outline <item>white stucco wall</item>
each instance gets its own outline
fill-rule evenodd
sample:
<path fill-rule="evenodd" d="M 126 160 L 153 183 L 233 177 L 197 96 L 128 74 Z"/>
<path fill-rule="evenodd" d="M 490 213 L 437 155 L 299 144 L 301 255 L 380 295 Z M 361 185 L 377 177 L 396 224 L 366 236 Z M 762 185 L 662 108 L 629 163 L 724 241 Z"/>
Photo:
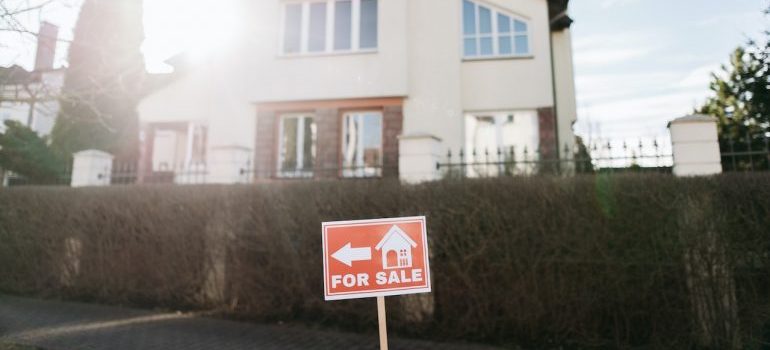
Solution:
<path fill-rule="evenodd" d="M 531 110 L 553 106 L 548 12 L 546 0 L 480 0 L 490 5 L 506 9 L 530 20 L 532 58 L 526 58 L 474 61 L 462 61 L 462 2 L 458 0 L 379 0 L 379 27 L 378 48 L 375 53 L 336 54 L 288 57 L 280 53 L 281 29 L 281 0 L 244 0 L 242 12 L 250 17 L 232 52 L 221 52 L 180 79 L 144 99 L 138 108 L 143 122 L 178 121 L 199 121 L 209 125 L 209 147 L 236 145 L 253 148 L 255 139 L 256 107 L 260 102 L 405 96 L 403 134 L 426 133 L 440 138 L 444 147 L 459 148 L 465 144 L 464 112 Z"/>
<path fill-rule="evenodd" d="M 577 120 L 577 108 L 571 38 L 571 34 L 569 28 L 564 30 L 552 33 L 553 56 L 556 92 L 556 108 L 558 119 L 558 134 L 560 145 L 560 150 L 564 148 L 565 144 L 572 150 L 575 144 L 575 139 L 572 127 L 573 123 Z"/>
<path fill-rule="evenodd" d="M 403 135 L 421 134 L 429 134 L 440 138 L 444 147 L 460 148 L 464 141 L 460 75 L 461 61 L 460 57 L 461 1 L 431 0 L 422 0 L 409 2 L 409 43 L 407 56 L 409 60 L 409 94 L 404 106 L 404 114 Z"/>
<path fill-rule="evenodd" d="M 378 35 L 378 47 L 376 53 L 328 54 L 321 54 L 294 56 L 283 55 L 280 50 L 282 22 L 282 1 L 250 1 L 246 12 L 255 15 L 247 31 L 260 34 L 245 39 L 248 44 L 243 47 L 241 58 L 245 58 L 244 64 L 250 66 L 243 72 L 247 83 L 248 99 L 255 102 L 272 101 L 288 101 L 384 96 L 407 96 L 407 28 L 406 24 L 408 0 L 391 0 L 379 1 Z"/>
<path fill-rule="evenodd" d="M 185 73 L 170 84 L 158 90 L 140 102 L 138 109 L 142 123 L 181 121 L 197 122 L 208 126 L 208 148 L 223 146 L 239 146 L 253 149 L 256 110 L 245 94 L 243 79 L 237 67 L 220 57 L 198 65 L 195 69 Z"/>
<path fill-rule="evenodd" d="M 532 56 L 527 58 L 480 60 L 465 60 L 462 65 L 462 101 L 465 111 L 510 110 L 533 109 L 553 106 L 553 98 L 550 50 L 550 32 L 547 1 L 541 0 L 483 0 L 482 2 L 507 12 L 511 12 L 529 20 L 530 41 Z M 460 18 L 458 13 L 455 41 L 460 41 Z M 457 0 L 457 8 L 461 5 Z"/>

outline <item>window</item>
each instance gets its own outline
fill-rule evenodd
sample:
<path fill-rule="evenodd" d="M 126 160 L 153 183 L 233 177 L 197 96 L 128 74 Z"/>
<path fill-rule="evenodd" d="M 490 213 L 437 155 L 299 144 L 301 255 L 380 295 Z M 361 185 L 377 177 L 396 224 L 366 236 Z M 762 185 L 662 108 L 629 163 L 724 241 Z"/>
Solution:
<path fill-rule="evenodd" d="M 378 46 L 378 0 L 311 0 L 307 1 L 291 1 L 284 4 L 284 14 L 282 50 L 283 54 L 303 54 L 345 52 L 368 51 L 376 50 Z"/>
<path fill-rule="evenodd" d="M 296 114 L 291 115 L 285 115 L 281 117 L 280 126 L 278 163 L 279 175 L 283 177 L 307 177 L 312 176 L 316 153 L 316 127 L 313 115 Z"/>
<path fill-rule="evenodd" d="M 480 165 L 468 170 L 470 176 L 487 176 L 501 173 L 499 167 L 510 166 L 514 160 L 520 162 L 515 169 L 506 169 L 520 171 L 527 170 L 535 164 L 530 162 L 538 159 L 538 149 L 540 140 L 538 114 L 534 111 L 511 111 L 466 115 L 466 158 L 468 162 L 493 163 L 488 165 Z"/>
<path fill-rule="evenodd" d="M 313 52 L 320 52 L 325 51 L 326 41 L 326 3 L 310 3 L 310 11 L 308 39 L 308 51 Z"/>
<path fill-rule="evenodd" d="M 382 115 L 378 112 L 356 112 L 349 113 L 344 116 L 342 151 L 343 165 L 343 176 L 348 177 L 368 177 L 381 175 L 382 161 Z"/>
<path fill-rule="evenodd" d="M 302 14 L 302 4 L 287 4 L 285 8 L 285 18 L 284 41 L 284 52 L 289 53 L 293 53 L 300 52 L 301 48 L 301 36 Z"/>
<path fill-rule="evenodd" d="M 377 19 L 378 15 L 377 0 L 360 0 L 360 6 L 361 10 L 360 17 L 360 49 L 373 49 L 377 47 L 378 23 Z"/>
<path fill-rule="evenodd" d="M 463 0 L 463 54 L 465 58 L 506 57 L 526 56 L 531 54 L 529 40 L 528 23 L 524 20 L 492 8 L 478 4 L 469 0 Z"/>

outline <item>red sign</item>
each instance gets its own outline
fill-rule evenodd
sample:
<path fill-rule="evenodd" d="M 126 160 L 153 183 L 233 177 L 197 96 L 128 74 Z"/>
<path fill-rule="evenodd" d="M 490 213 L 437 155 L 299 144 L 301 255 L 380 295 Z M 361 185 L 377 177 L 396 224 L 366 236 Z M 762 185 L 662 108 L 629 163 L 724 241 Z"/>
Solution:
<path fill-rule="evenodd" d="M 420 293 L 431 292 L 425 217 L 401 218 L 332 222 L 322 223 L 325 300 L 335 300 Z"/>

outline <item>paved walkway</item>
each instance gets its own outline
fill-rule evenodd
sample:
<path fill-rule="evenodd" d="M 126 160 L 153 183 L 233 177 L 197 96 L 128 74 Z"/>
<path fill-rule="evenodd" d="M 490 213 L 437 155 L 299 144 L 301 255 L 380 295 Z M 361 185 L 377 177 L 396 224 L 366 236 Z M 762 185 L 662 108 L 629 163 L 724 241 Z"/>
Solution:
<path fill-rule="evenodd" d="M 4 341 L 41 347 L 47 350 L 111 350 L 136 349 L 140 350 L 253 349 L 378 349 L 377 334 L 368 335 L 312 330 L 296 326 L 261 325 L 214 319 L 179 313 L 161 313 L 149 311 L 71 302 L 48 301 L 0 295 L 0 344 Z M 406 349 L 495 350 L 485 346 L 447 344 L 397 339 L 391 339 L 390 349 Z"/>

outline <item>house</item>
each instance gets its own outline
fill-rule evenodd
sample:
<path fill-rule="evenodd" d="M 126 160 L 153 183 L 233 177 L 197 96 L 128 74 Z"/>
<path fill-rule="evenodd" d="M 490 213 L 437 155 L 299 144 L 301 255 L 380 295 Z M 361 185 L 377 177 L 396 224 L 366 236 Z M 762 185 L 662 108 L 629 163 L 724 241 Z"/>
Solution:
<path fill-rule="evenodd" d="M 556 158 L 565 145 L 572 147 L 576 110 L 570 32 L 571 19 L 567 15 L 568 0 L 267 0 L 242 2 L 242 13 L 250 19 L 237 45 L 194 65 L 175 62 L 175 79 L 144 98 L 138 107 L 143 127 L 143 166 L 159 171 L 166 164 L 179 164 L 183 172 L 197 160 L 207 163 L 210 182 L 242 182 L 265 179 L 300 178 L 334 178 L 396 176 L 413 180 L 435 168 L 435 161 L 450 150 L 510 148 L 540 150 L 540 157 Z"/>
<path fill-rule="evenodd" d="M 406 268 L 412 266 L 412 251 L 417 245 L 403 230 L 396 225 L 393 225 L 380 242 L 376 245 L 375 249 L 381 252 L 383 269 Z"/>
<path fill-rule="evenodd" d="M 0 67 L 0 132 L 4 131 L 4 120 L 15 120 L 29 127 L 42 136 L 49 135 L 54 125 L 59 109 L 58 97 L 63 84 L 64 74 L 64 68 L 53 69 L 58 33 L 58 27 L 48 22 L 42 22 L 38 36 L 34 70 L 29 71 L 17 65 L 9 67 Z"/>

